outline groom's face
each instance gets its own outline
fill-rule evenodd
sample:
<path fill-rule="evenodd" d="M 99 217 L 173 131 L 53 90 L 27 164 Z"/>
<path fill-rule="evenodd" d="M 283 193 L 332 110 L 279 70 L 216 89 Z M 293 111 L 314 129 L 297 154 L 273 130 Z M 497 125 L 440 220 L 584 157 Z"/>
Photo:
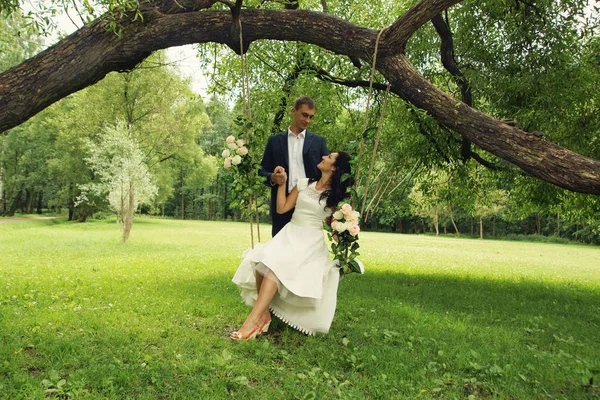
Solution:
<path fill-rule="evenodd" d="M 292 107 L 292 125 L 299 129 L 301 131 L 307 129 L 309 125 L 312 121 L 315 115 L 315 109 L 311 109 L 308 105 L 303 104 L 297 109 Z"/>

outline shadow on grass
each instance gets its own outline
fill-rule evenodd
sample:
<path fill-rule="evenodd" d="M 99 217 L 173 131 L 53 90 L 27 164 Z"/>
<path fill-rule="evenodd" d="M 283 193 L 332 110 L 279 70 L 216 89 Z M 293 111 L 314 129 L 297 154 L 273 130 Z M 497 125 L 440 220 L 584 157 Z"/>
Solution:
<path fill-rule="evenodd" d="M 559 284 L 526 280 L 517 281 L 468 278 L 438 275 L 422 275 L 398 273 L 380 273 L 376 272 L 360 277 L 352 277 L 340 283 L 339 304 L 350 302 L 355 306 L 368 307 L 373 304 L 385 305 L 386 311 L 391 316 L 395 314 L 400 322 L 403 311 L 394 305 L 401 303 L 406 306 L 420 309 L 426 313 L 449 314 L 474 324 L 502 326 L 509 329 L 531 326 L 531 321 L 543 319 L 549 326 L 572 335 L 582 336 L 600 330 L 600 290 L 594 290 L 574 284 Z M 586 339 L 591 342 L 595 340 L 593 336 Z"/>
<path fill-rule="evenodd" d="M 474 325 L 501 327 L 507 329 L 526 329 L 543 320 L 543 324 L 558 334 L 575 336 L 582 341 L 592 343 L 597 340 L 597 333 L 600 328 L 600 290 L 593 290 L 573 284 L 551 284 L 543 282 L 474 279 L 448 276 L 374 272 L 361 276 L 348 276 L 340 282 L 337 313 L 346 313 L 360 320 L 375 317 L 376 326 L 389 329 L 410 322 L 405 319 L 410 315 L 429 315 L 442 315 Z M 229 274 L 222 273 L 199 279 L 171 282 L 160 291 L 164 296 L 181 298 L 182 293 L 201 293 L 199 300 L 216 310 L 226 307 L 231 315 L 240 312 L 239 318 L 241 322 L 250 309 L 243 304 Z"/>

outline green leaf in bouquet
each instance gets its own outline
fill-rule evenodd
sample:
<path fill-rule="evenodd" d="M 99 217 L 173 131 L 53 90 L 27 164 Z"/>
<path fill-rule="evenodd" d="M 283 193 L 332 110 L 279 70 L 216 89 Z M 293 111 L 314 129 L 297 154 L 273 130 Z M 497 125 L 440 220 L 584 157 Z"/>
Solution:
<path fill-rule="evenodd" d="M 359 265 L 356 261 L 355 259 L 351 259 L 348 263 L 349 268 L 354 272 L 361 273 Z"/>
<path fill-rule="evenodd" d="M 354 241 L 354 242 L 351 247 L 350 249 L 353 253 L 355 251 L 360 247 L 357 241 Z"/>

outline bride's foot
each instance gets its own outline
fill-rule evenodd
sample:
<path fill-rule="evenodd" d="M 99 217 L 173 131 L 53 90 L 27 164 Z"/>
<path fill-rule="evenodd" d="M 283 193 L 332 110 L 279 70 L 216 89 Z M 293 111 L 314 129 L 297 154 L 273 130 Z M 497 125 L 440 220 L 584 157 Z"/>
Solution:
<path fill-rule="evenodd" d="M 255 326 L 253 329 L 248 332 L 245 333 L 244 334 L 240 328 L 240 331 L 235 331 L 230 334 L 230 338 L 236 340 L 246 340 L 255 339 L 257 335 L 261 333 L 259 326 Z"/>
<path fill-rule="evenodd" d="M 230 334 L 230 338 L 237 340 L 247 340 L 256 338 L 256 336 L 267 332 L 271 321 L 271 317 L 268 309 L 263 315 L 260 321 L 252 320 L 251 321 L 249 316 L 242 326 L 239 331 L 235 331 Z"/>
<path fill-rule="evenodd" d="M 271 322 L 271 316 L 269 311 L 267 310 L 263 316 L 262 321 L 263 321 L 261 325 L 259 325 L 261 330 L 261 333 L 267 333 Z"/>

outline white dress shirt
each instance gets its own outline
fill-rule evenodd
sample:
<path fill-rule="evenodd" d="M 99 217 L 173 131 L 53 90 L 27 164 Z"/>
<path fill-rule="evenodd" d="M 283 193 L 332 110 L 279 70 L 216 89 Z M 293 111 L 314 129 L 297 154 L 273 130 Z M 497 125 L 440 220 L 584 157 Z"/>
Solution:
<path fill-rule="evenodd" d="M 306 131 L 305 129 L 297 135 L 288 128 L 288 150 L 289 172 L 287 170 L 288 180 L 287 190 L 289 194 L 297 184 L 299 179 L 306 178 L 306 174 L 303 161 L 303 148 Z"/>

